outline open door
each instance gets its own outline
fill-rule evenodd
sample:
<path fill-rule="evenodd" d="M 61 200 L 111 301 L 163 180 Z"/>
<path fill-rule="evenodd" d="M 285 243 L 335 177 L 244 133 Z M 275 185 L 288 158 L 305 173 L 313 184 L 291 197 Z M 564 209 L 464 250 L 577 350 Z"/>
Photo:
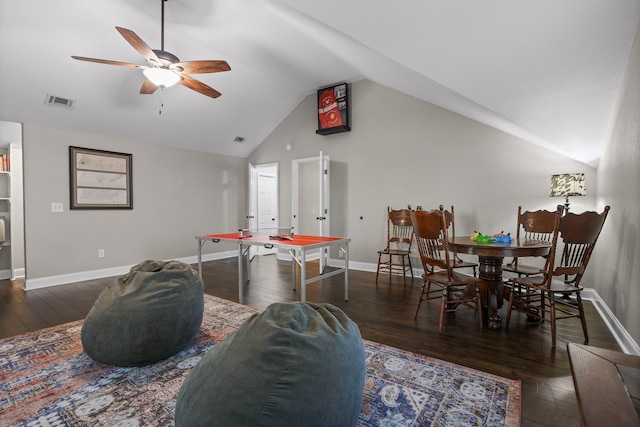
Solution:
<path fill-rule="evenodd" d="M 330 200 L 329 196 L 330 190 L 329 182 L 330 170 L 330 162 L 328 156 L 323 156 L 322 152 L 320 152 L 320 206 L 321 218 L 319 218 L 320 226 L 320 236 L 330 236 Z"/>
<path fill-rule="evenodd" d="M 329 157 L 320 152 L 318 157 L 296 159 L 292 161 L 292 224 L 295 234 L 328 236 L 330 232 L 330 211 L 329 207 L 330 193 L 330 172 L 329 167 L 330 161 Z M 329 249 L 323 249 L 322 252 L 311 253 L 311 257 L 320 257 L 320 270 L 324 270 Z"/>
<path fill-rule="evenodd" d="M 250 189 L 249 190 L 249 210 L 246 216 L 246 223 L 245 227 L 251 230 L 257 229 L 257 205 L 258 201 L 257 192 L 258 172 L 256 167 L 250 163 L 248 166 L 249 180 Z M 256 246 L 249 246 L 249 260 L 253 259 L 257 252 Z"/>
<path fill-rule="evenodd" d="M 258 198 L 257 193 L 258 173 L 257 168 L 253 165 L 249 163 L 249 181 L 250 185 L 249 198 L 249 211 L 246 217 L 247 220 L 246 224 L 246 228 L 251 229 L 257 229 L 257 208 Z"/>
<path fill-rule="evenodd" d="M 247 227 L 251 230 L 270 230 L 275 233 L 279 225 L 279 209 L 278 192 L 279 172 L 277 163 L 272 163 L 268 164 L 256 165 L 249 164 L 249 175 L 250 189 L 249 212 L 247 216 Z M 260 246 L 251 246 L 249 255 L 251 260 L 255 255 L 263 255 L 275 253 L 275 249 L 270 249 Z"/>

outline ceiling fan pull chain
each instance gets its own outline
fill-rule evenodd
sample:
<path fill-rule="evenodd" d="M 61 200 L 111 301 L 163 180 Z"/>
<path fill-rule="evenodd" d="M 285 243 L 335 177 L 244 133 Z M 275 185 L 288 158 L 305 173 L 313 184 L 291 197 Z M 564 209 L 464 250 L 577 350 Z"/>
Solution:
<path fill-rule="evenodd" d="M 162 113 L 163 105 L 163 95 L 164 87 L 161 86 L 160 88 L 160 92 L 159 109 L 159 115 L 163 114 Z"/>

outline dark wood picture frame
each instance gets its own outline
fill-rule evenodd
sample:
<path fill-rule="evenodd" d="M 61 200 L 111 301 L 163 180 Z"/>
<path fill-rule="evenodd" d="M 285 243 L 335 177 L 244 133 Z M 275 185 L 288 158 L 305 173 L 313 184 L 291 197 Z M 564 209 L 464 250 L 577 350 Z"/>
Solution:
<path fill-rule="evenodd" d="M 322 88 L 317 91 L 317 116 L 318 126 L 316 133 L 320 135 L 327 135 L 337 133 L 350 131 L 350 116 L 349 87 L 347 83 L 338 84 Z"/>
<path fill-rule="evenodd" d="M 70 209 L 133 209 L 132 196 L 132 155 L 102 150 L 69 146 L 70 181 Z"/>

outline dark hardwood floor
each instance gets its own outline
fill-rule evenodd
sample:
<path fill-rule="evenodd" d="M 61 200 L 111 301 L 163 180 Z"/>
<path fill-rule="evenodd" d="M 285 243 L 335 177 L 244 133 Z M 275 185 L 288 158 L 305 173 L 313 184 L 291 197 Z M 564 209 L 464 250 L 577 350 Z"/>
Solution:
<path fill-rule="evenodd" d="M 502 376 L 522 380 L 522 426 L 580 426 L 580 421 L 566 348 L 566 342 L 584 343 L 579 321 L 572 319 L 558 325 L 558 341 L 556 349 L 552 349 L 549 325 L 526 322 L 526 317 L 517 312 L 513 314 L 510 327 L 499 330 L 478 329 L 474 311 L 460 312 L 448 315 L 442 333 L 438 332 L 438 309 L 424 303 L 416 320 L 413 316 L 422 280 L 417 278 L 404 285 L 401 277 L 381 277 L 376 285 L 374 273 L 350 270 L 349 275 L 349 302 L 344 301 L 343 275 L 338 275 L 307 286 L 307 300 L 313 302 L 329 302 L 341 308 L 357 323 L 364 338 L 413 352 L 445 360 Z M 96 280 L 29 291 L 22 291 L 23 281 L 0 281 L 0 339 L 84 318 L 100 292 L 113 278 Z M 291 263 L 277 260 L 274 256 L 255 257 L 252 263 L 252 281 L 244 287 L 245 304 L 262 309 L 274 302 L 299 299 L 299 294 L 291 290 Z M 202 263 L 205 293 L 238 302 L 238 295 L 236 258 Z M 585 302 L 591 346 L 620 351 L 619 347 L 591 303 Z M 317 263 L 310 262 L 308 270 L 317 271 Z M 506 316 L 504 305 L 500 312 L 504 320 Z"/>

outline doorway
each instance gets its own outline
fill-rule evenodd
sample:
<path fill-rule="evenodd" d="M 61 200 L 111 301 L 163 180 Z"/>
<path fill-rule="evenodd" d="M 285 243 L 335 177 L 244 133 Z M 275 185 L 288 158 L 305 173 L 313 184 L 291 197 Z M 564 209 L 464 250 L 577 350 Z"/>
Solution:
<path fill-rule="evenodd" d="M 292 160 L 292 224 L 295 234 L 330 236 L 330 208 L 329 204 L 330 198 L 330 158 L 320 151 L 319 156 Z M 309 259 L 320 258 L 320 272 L 324 270 L 329 249 L 325 248 L 315 252 L 309 251 Z"/>
<path fill-rule="evenodd" d="M 22 157 L 22 123 L 0 121 L 0 152 L 6 160 L 4 167 L 0 168 L 0 216 L 2 220 L 2 237 L 0 247 L 0 279 L 14 279 L 26 276 L 25 260 L 24 225 L 24 217 Z"/>
<path fill-rule="evenodd" d="M 249 213 L 247 216 L 247 225 L 249 229 L 258 231 L 263 230 L 267 231 L 272 230 L 273 234 L 278 234 L 279 220 L 279 201 L 278 194 L 279 176 L 278 163 L 271 163 L 259 165 L 249 165 L 250 192 Z M 269 249 L 261 246 L 258 247 L 252 246 L 250 254 L 251 259 L 254 255 L 263 255 L 276 253 L 274 248 Z"/>

